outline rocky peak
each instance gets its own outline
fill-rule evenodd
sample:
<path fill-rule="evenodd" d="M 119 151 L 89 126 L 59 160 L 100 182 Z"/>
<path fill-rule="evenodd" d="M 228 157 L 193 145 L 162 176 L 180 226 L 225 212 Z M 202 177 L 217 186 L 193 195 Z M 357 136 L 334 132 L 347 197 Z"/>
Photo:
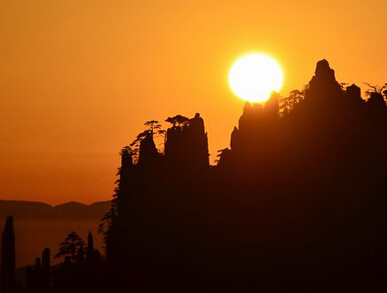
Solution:
<path fill-rule="evenodd" d="M 194 117 L 188 120 L 186 124 L 179 126 L 173 126 L 168 129 L 165 147 L 165 155 L 168 162 L 173 165 L 179 165 L 180 167 L 193 169 L 198 168 L 208 168 L 209 164 L 208 159 L 208 143 L 207 134 L 205 131 L 204 120 L 197 112 Z"/>
<path fill-rule="evenodd" d="M 351 84 L 353 85 L 347 87 L 346 90 L 347 95 L 354 97 L 361 97 L 361 91 L 360 87 L 359 87 L 354 84 Z"/>
<path fill-rule="evenodd" d="M 121 166 L 124 167 L 129 167 L 133 166 L 132 154 L 127 150 L 125 148 L 121 153 Z"/>
<path fill-rule="evenodd" d="M 330 68 L 330 66 L 327 60 L 324 59 L 317 62 L 315 74 L 309 83 L 308 88 L 305 95 L 305 101 L 320 104 L 329 103 L 330 105 L 334 101 L 338 101 L 338 97 L 342 95 L 341 85 L 336 81 L 335 74 L 334 70 Z"/>
<path fill-rule="evenodd" d="M 205 134 L 204 121 L 201 117 L 199 113 L 196 113 L 194 117 L 189 120 L 189 126 L 192 131 L 197 133 L 198 134 Z"/>
<path fill-rule="evenodd" d="M 382 94 L 377 92 L 371 92 L 370 95 L 369 100 L 368 98 L 367 105 L 368 105 L 372 107 L 379 108 L 384 110 L 385 108 L 385 103 L 384 98 Z"/>
<path fill-rule="evenodd" d="M 153 134 L 150 133 L 149 132 L 141 142 L 140 144 L 139 159 L 139 165 L 141 165 L 146 164 L 146 165 L 150 164 L 155 163 L 155 162 L 159 156 L 153 137 Z"/>
<path fill-rule="evenodd" d="M 315 73 L 315 77 L 318 77 L 330 80 L 332 80 L 336 81 L 335 77 L 335 73 L 333 69 L 330 68 L 329 62 L 325 59 L 324 59 L 317 62 Z"/>

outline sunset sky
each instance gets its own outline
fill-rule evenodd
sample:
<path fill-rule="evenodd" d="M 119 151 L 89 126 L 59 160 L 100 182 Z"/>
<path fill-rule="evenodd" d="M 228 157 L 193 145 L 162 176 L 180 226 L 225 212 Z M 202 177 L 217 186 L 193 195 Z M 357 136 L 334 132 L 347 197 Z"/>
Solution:
<path fill-rule="evenodd" d="M 387 57 L 386 19 L 387 4 L 386 0 L 311 0 L 307 1 L 207 0 L 121 0 L 0 0 L 0 199 L 36 200 L 56 204 L 72 200 L 88 203 L 109 199 L 113 192 L 116 170 L 119 165 L 118 153 L 121 147 L 130 143 L 143 128 L 143 122 L 153 119 L 164 121 L 168 116 L 179 114 L 191 117 L 198 111 L 205 120 L 212 162 L 217 150 L 228 146 L 232 129 L 238 122 L 244 103 L 233 95 L 228 85 L 227 76 L 230 67 L 237 58 L 248 52 L 263 52 L 275 58 L 282 66 L 284 73 L 284 84 L 280 94 L 285 95 L 292 89 L 301 88 L 312 78 L 317 60 L 328 59 L 340 82 L 356 83 L 366 89 L 362 82 L 381 84 L 387 82 Z"/>

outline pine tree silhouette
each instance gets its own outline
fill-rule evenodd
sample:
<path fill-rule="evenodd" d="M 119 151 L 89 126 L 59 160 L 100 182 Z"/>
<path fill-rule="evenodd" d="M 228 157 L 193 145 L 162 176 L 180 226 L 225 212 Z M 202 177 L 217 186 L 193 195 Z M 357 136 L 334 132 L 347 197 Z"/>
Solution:
<path fill-rule="evenodd" d="M 82 253 L 83 251 L 83 247 L 85 243 L 82 238 L 76 232 L 72 231 L 60 244 L 59 252 L 55 255 L 55 258 L 64 257 L 65 257 L 69 256 L 72 262 L 72 263 L 76 263 L 76 257 L 79 250 L 82 246 Z"/>

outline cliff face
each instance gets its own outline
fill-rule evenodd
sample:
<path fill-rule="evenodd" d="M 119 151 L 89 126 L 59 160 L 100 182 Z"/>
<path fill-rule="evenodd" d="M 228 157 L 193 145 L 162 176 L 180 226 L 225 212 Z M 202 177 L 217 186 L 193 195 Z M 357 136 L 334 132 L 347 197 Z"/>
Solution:
<path fill-rule="evenodd" d="M 150 133 L 149 132 L 141 142 L 140 144 L 138 165 L 142 167 L 151 167 L 158 163 L 160 156 L 157 149 L 153 138 L 153 134 Z"/>
<path fill-rule="evenodd" d="M 164 156 L 159 153 L 155 144 L 152 131 L 147 133 L 140 143 L 138 165 L 139 168 L 155 168 L 153 167 L 175 170 L 184 170 L 184 172 L 188 172 L 196 170 L 204 170 L 209 168 L 208 138 L 205 131 L 204 122 L 198 112 L 193 118 L 189 119 L 181 115 L 177 115 L 177 119 L 170 128 L 167 129 L 165 136 Z"/>
<path fill-rule="evenodd" d="M 330 68 L 328 61 L 324 59 L 318 62 L 316 66 L 315 74 L 309 83 L 308 88 L 307 95 L 309 95 L 311 100 L 315 100 L 324 101 L 328 103 L 332 101 L 334 96 L 341 95 L 341 89 L 340 84 L 336 81 L 335 74 L 334 70 Z M 328 99 L 332 96 L 332 100 Z M 306 95 L 305 100 L 308 99 Z"/>
<path fill-rule="evenodd" d="M 209 167 L 208 139 L 205 131 L 203 118 L 197 113 L 194 117 L 188 120 L 184 125 L 171 127 L 167 130 L 167 134 L 165 146 L 165 152 L 166 164 L 181 168 L 187 171 L 195 169 L 204 170 Z"/>
<path fill-rule="evenodd" d="M 325 59 L 317 63 L 315 72 L 304 93 L 298 91 L 293 110 L 278 116 L 281 97 L 275 95 L 264 105 L 245 105 L 238 126 L 232 131 L 230 149 L 224 149 L 218 165 L 210 169 L 208 163 L 208 146 L 203 119 L 197 114 L 192 120 L 178 115 L 171 118 L 173 125 L 166 133 L 165 155 L 158 155 L 152 137 L 146 137 L 140 145 L 140 157 L 138 165 L 132 165 L 123 158 L 119 197 L 125 198 L 126 205 L 119 211 L 114 242 L 110 249 L 114 250 L 116 260 L 122 264 L 133 263 L 143 265 L 146 273 L 149 267 L 173 271 L 177 266 L 182 274 L 200 270 L 205 275 L 203 280 L 211 280 L 216 284 L 226 284 L 227 276 L 238 276 L 235 287 L 237 293 L 241 290 L 240 284 L 254 283 L 261 290 L 269 292 L 272 284 L 280 291 L 286 287 L 286 281 L 292 280 L 301 293 L 322 285 L 333 288 L 339 283 L 345 287 L 348 283 L 355 288 L 364 281 L 353 282 L 353 276 L 358 275 L 371 282 L 378 278 L 376 272 L 381 273 L 387 265 L 384 246 L 387 241 L 385 211 L 387 207 L 386 167 L 387 163 L 387 108 L 380 94 L 372 94 L 368 100 L 361 98 L 361 89 L 354 85 L 344 89 L 336 80 L 334 72 Z M 266 283 L 259 282 L 257 275 L 262 276 Z M 123 173 L 127 164 L 131 172 Z"/>
<path fill-rule="evenodd" d="M 8 215 L 4 229 L 2 233 L 1 246 L 1 257 L 0 280 L 1 280 L 0 287 L 1 292 L 5 292 L 5 293 L 9 292 L 13 293 L 16 292 L 15 271 L 15 234 L 14 232 L 13 217 Z"/>
<path fill-rule="evenodd" d="M 186 218 L 184 213 L 192 204 L 188 203 L 186 199 L 195 197 L 200 203 L 199 194 L 205 194 L 200 190 L 203 185 L 203 177 L 207 175 L 209 170 L 208 140 L 203 120 L 198 113 L 193 118 L 189 119 L 180 115 L 174 117 L 169 120 L 173 125 L 166 131 L 164 155 L 158 152 L 154 141 L 152 132 L 148 132 L 140 143 L 138 164 L 133 164 L 127 150 L 122 152 L 122 164 L 119 170 L 119 177 L 116 202 L 118 214 L 114 226 L 114 231 L 110 235 L 108 254 L 118 262 L 133 261 L 145 262 L 149 257 L 149 253 L 162 255 L 170 257 L 178 253 L 176 246 L 170 245 L 170 241 L 181 241 L 181 224 L 185 223 Z"/>
<path fill-rule="evenodd" d="M 243 113 L 239 120 L 239 126 L 233 130 L 231 137 L 231 149 L 238 151 L 243 148 L 258 147 L 258 144 L 262 144 L 267 137 L 274 132 L 278 119 L 278 94 L 273 94 L 269 100 L 264 106 L 260 104 L 251 104 L 247 102 L 243 110 Z"/>

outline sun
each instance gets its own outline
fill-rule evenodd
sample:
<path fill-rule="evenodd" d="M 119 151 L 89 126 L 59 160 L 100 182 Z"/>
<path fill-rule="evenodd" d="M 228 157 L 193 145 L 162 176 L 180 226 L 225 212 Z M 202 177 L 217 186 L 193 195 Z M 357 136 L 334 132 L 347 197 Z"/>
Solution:
<path fill-rule="evenodd" d="M 283 73 L 279 64 L 273 59 L 267 55 L 255 53 L 251 53 L 243 56 L 236 61 L 231 67 L 228 78 L 231 89 L 235 95 L 244 100 L 256 103 L 263 102 L 269 99 L 270 95 L 274 91 L 278 92 L 283 84 Z"/>

